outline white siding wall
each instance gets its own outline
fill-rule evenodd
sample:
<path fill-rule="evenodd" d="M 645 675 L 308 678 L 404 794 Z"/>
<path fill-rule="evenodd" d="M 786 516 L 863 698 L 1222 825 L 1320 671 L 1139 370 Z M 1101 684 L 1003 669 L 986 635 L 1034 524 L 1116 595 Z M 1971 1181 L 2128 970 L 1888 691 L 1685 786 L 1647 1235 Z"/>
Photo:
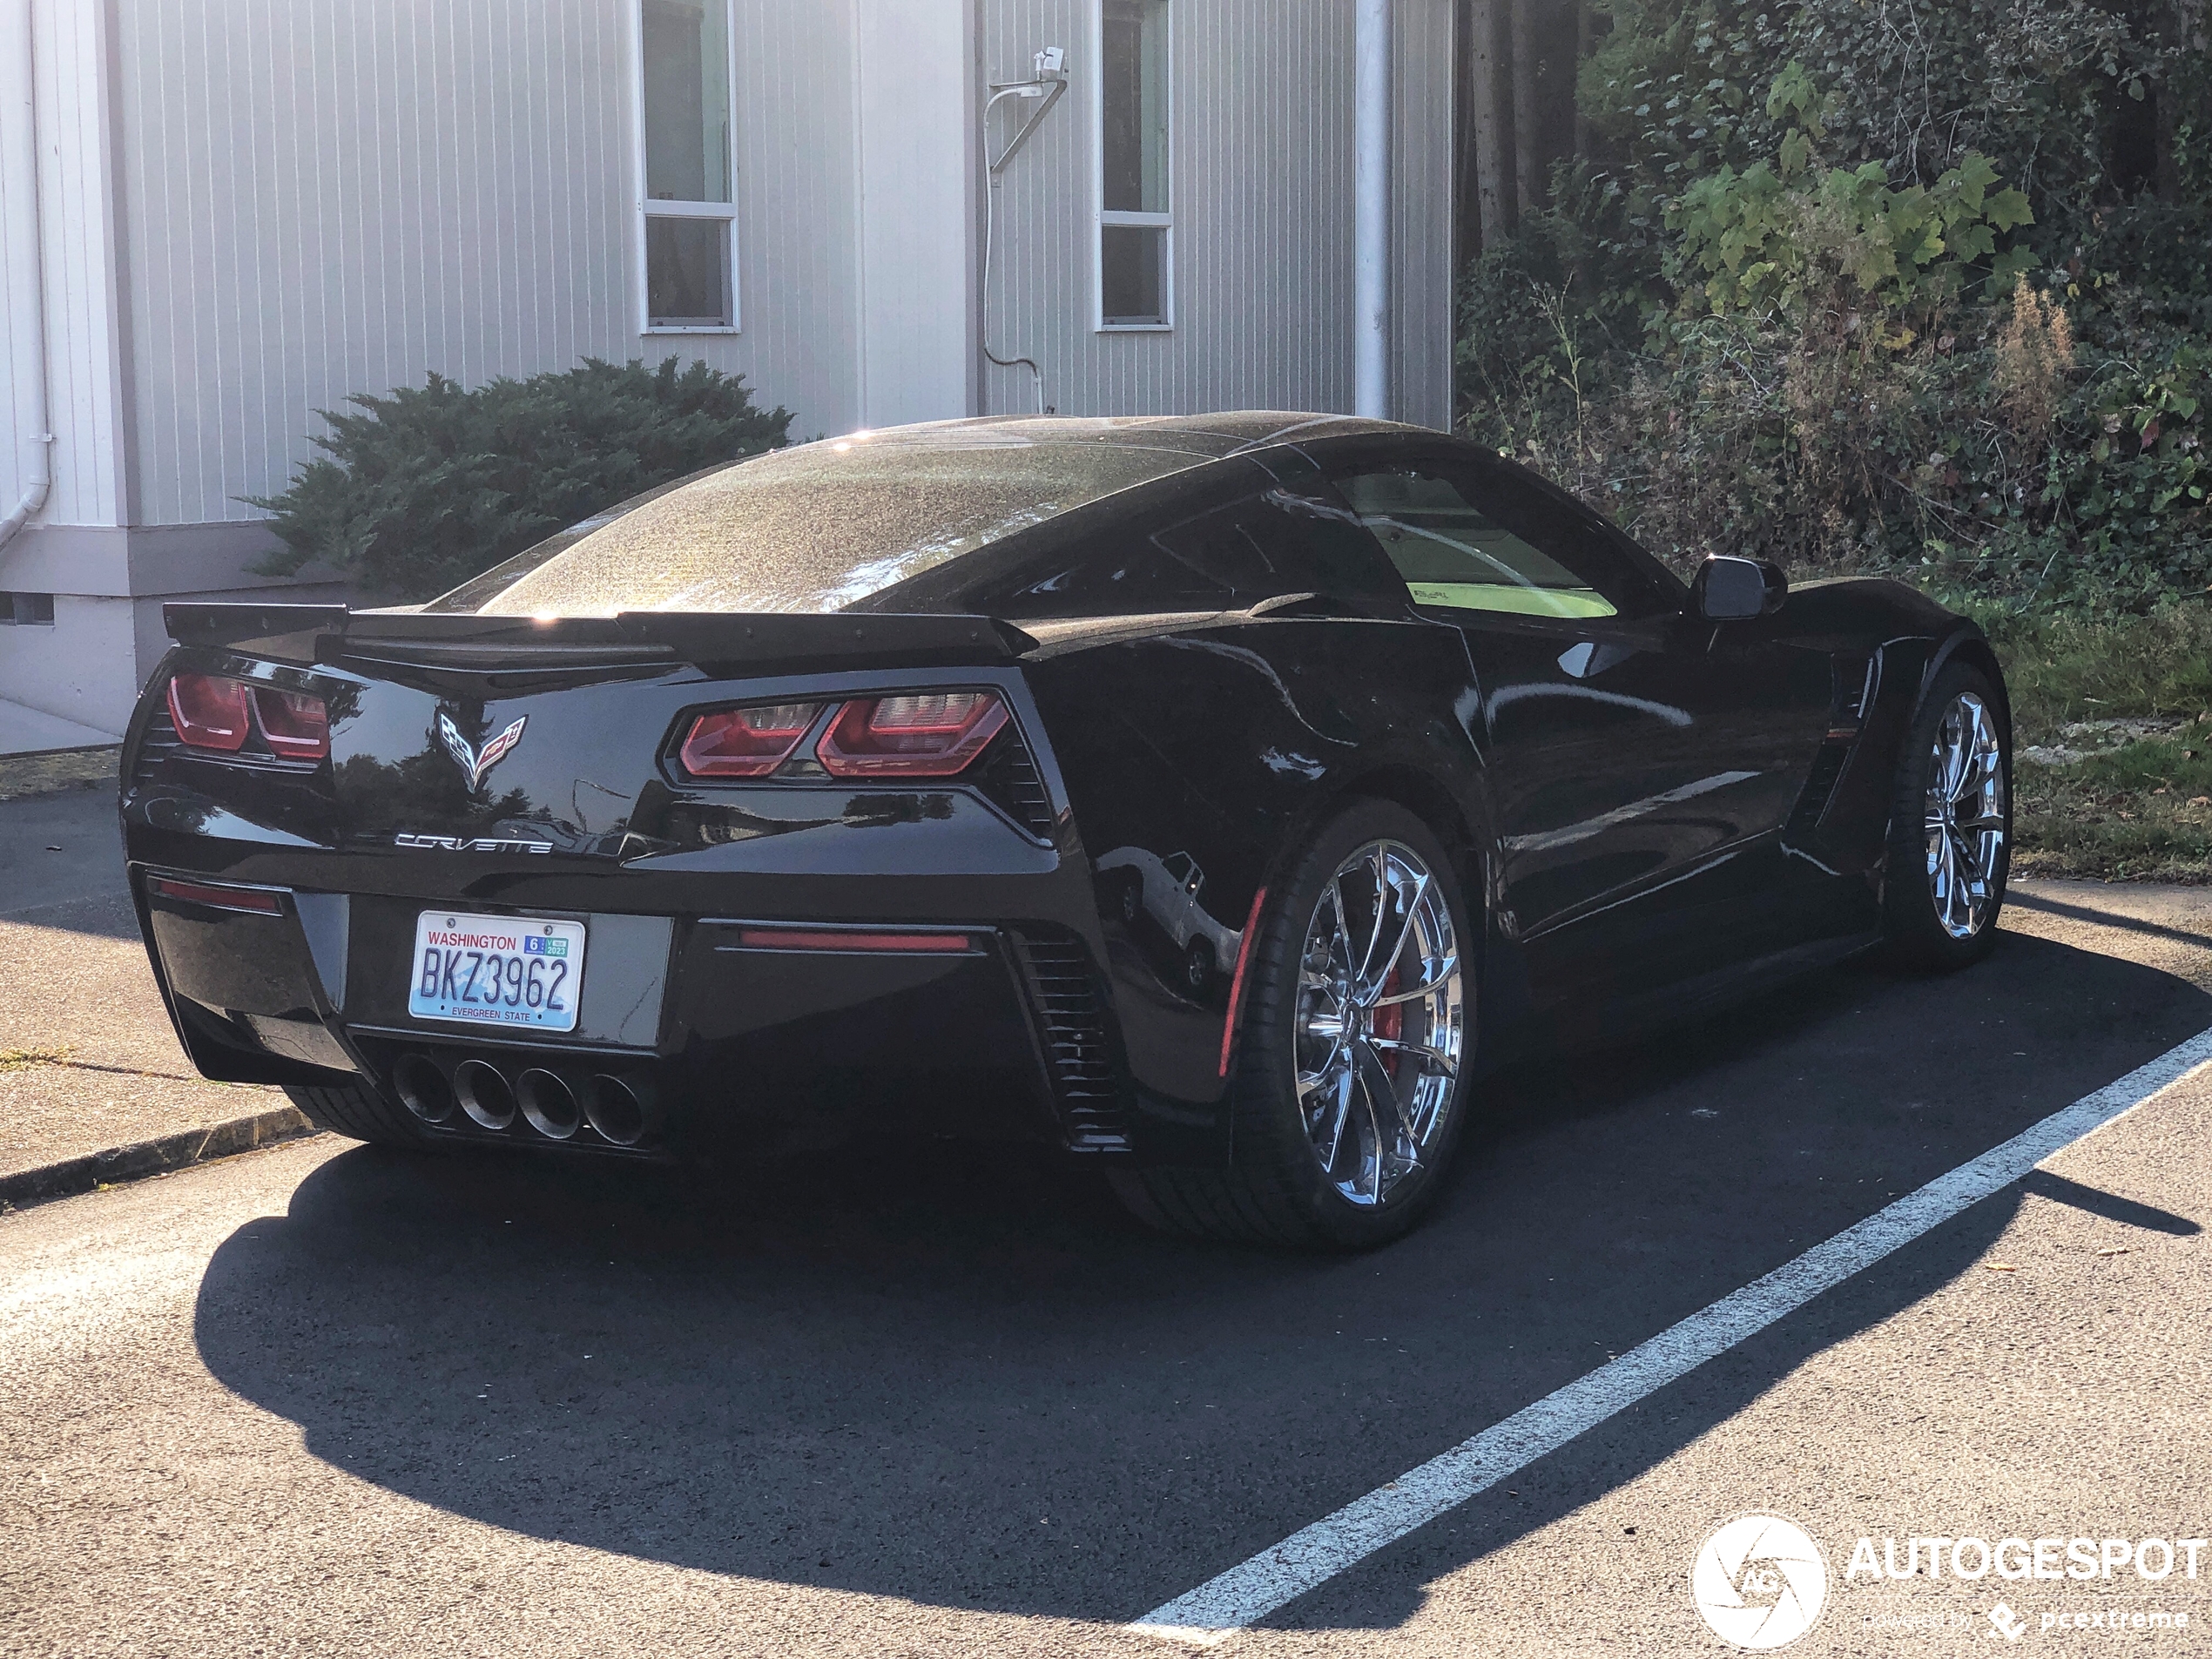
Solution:
<path fill-rule="evenodd" d="M 30 134 L 23 98 L 29 66 L 22 63 L 23 10 L 30 3 L 37 34 L 37 184 L 43 226 L 46 349 L 53 450 L 53 486 L 40 522 L 98 525 L 122 523 L 124 471 L 119 431 L 121 370 L 112 307 L 113 221 L 104 165 L 109 145 L 103 66 L 106 43 L 102 10 L 80 0 L 0 0 L 0 95 L 10 107 L 0 121 L 0 292 L 8 300 L 0 328 L 0 513 L 14 509 L 34 464 L 33 419 L 39 350 L 27 300 L 33 268 L 30 177 L 25 163 Z M 47 588 L 51 583 L 10 579 L 26 550 L 20 544 L 0 556 L 0 588 Z"/>
<path fill-rule="evenodd" d="M 1063 414 L 1171 413 L 1244 406 L 1348 410 L 1352 399 L 1353 10 L 1348 0 L 1169 0 L 1175 328 L 1170 333 L 1097 333 L 1094 247 L 1097 185 L 1095 0 L 985 0 L 984 79 L 1023 79 L 1036 49 L 1058 44 L 1070 51 L 1071 88 L 1003 177 L 999 250 L 986 307 L 991 345 L 1002 356 L 1033 355 L 1044 368 L 1047 400 Z M 1397 0 L 1396 193 L 1400 207 L 1393 294 L 1397 402 L 1401 417 L 1440 426 L 1448 420 L 1450 0 Z M 990 410 L 1021 414 L 1034 406 L 1028 371 L 991 368 L 985 386 Z"/>
<path fill-rule="evenodd" d="M 856 165 L 849 186 L 860 203 L 859 292 L 854 331 L 860 341 L 859 422 L 872 427 L 963 416 L 972 411 L 977 362 L 971 304 L 978 141 L 971 0 L 853 0 L 856 41 L 853 74 L 857 87 Z"/>
<path fill-rule="evenodd" d="M 890 0 L 738 0 L 739 222 L 744 331 L 738 336 L 639 336 L 632 260 L 631 69 L 623 0 L 130 0 L 113 12 L 116 119 L 99 108 L 102 76 L 49 77 L 41 118 L 65 128 L 51 187 L 85 204 L 48 253 L 51 293 L 87 314 L 57 317 L 57 431 L 108 435 L 57 455 L 60 479 L 46 522 L 146 525 L 253 519 L 239 497 L 279 491 L 347 394 L 420 382 L 428 370 L 473 383 L 563 366 L 672 353 L 745 373 L 765 401 L 793 408 L 800 436 L 906 412 L 896 384 L 873 387 L 862 408 L 864 321 L 900 310 L 895 260 L 863 300 L 855 219 L 861 120 L 854 18 Z M 984 0 L 980 48 L 986 78 L 1024 75 L 1048 43 L 1070 48 L 1075 84 L 1006 176 L 1001 250 L 988 304 L 995 344 L 1045 364 L 1048 397 L 1064 412 L 1163 411 L 1246 405 L 1345 408 L 1350 403 L 1352 10 L 1346 0 L 1171 0 L 1177 328 L 1167 335 L 1094 332 L 1094 0 Z M 1397 397 L 1401 414 L 1440 425 L 1448 414 L 1449 0 L 1398 0 Z M 96 159 L 113 132 L 125 287 L 118 342 L 99 310 L 101 262 L 118 257 Z M 39 0 L 72 51 L 100 51 L 105 12 L 89 0 Z M 987 407 L 1018 412 L 1031 406 L 1026 373 L 989 371 Z M 134 500 L 114 434 L 135 429 Z M 965 331 L 933 327 L 940 354 Z M 894 379 L 900 352 L 870 353 Z"/>
<path fill-rule="evenodd" d="M 37 269 L 30 111 L 30 67 L 21 49 L 23 0 L 5 0 L 0 10 L 0 514 L 12 510 L 36 465 L 37 376 L 43 341 L 32 325 Z"/>
<path fill-rule="evenodd" d="M 464 383 L 572 366 L 581 356 L 700 359 L 746 374 L 764 402 L 792 408 L 799 435 L 853 425 L 853 250 L 849 11 L 826 0 L 737 0 L 738 269 L 745 333 L 736 336 L 640 336 L 634 282 L 633 69 L 623 0 L 132 0 L 119 10 L 120 179 L 125 209 L 138 524 L 256 517 L 238 497 L 280 491 L 320 425 L 311 412 L 440 373 Z"/>

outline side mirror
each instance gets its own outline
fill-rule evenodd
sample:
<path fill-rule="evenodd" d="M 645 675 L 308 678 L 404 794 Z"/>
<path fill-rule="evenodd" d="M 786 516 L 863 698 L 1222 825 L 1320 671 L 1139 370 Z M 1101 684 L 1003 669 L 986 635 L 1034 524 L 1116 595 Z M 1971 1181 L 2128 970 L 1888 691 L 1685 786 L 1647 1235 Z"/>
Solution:
<path fill-rule="evenodd" d="M 1692 609 L 1703 620 L 1716 623 L 1751 619 L 1777 610 L 1788 595 L 1788 580 L 1779 568 L 1766 561 L 1716 555 L 1703 561 L 1692 583 Z"/>

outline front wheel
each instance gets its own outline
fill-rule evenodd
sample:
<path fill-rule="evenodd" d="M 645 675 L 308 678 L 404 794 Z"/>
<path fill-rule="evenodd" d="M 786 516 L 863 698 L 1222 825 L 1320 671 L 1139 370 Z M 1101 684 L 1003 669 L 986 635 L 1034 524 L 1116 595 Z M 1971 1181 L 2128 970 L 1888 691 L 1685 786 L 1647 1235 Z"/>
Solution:
<path fill-rule="evenodd" d="M 1907 967 L 1940 971 L 1963 967 L 1992 949 L 2006 890 L 2012 822 L 2008 738 L 1998 692 L 1986 674 L 1970 664 L 1953 663 L 1939 674 L 1910 729 L 1900 753 L 1892 816 L 1885 895 L 1885 929 L 1893 957 Z"/>
<path fill-rule="evenodd" d="M 1232 1156 L 1228 1170 L 1155 1169 L 1123 1174 L 1114 1184 L 1141 1217 L 1180 1231 L 1259 1243 L 1356 1251 L 1385 1244 L 1409 1231 L 1433 1204 L 1464 1117 L 1473 1045 L 1471 932 L 1450 857 L 1423 821 L 1392 802 L 1362 801 L 1345 810 L 1310 842 L 1268 903 L 1247 972 L 1238 1060 L 1231 1082 Z"/>

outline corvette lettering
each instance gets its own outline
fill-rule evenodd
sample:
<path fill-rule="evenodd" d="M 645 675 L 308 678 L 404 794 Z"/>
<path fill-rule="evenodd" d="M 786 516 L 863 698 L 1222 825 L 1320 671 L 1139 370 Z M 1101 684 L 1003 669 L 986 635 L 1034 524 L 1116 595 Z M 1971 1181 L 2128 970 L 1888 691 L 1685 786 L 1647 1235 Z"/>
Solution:
<path fill-rule="evenodd" d="M 405 848 L 464 853 L 510 853 L 549 855 L 554 849 L 552 844 L 528 840 L 507 838 L 483 838 L 462 839 L 443 836 L 401 833 L 395 835 L 394 845 Z"/>

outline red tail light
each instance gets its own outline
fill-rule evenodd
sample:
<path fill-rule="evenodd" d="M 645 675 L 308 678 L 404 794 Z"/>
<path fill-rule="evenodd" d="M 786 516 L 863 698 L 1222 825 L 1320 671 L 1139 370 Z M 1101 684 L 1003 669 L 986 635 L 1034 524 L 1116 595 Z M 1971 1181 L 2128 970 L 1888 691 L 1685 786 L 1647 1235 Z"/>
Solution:
<path fill-rule="evenodd" d="M 289 759 L 324 759 L 330 751 L 327 711 L 323 700 L 312 695 L 258 685 L 253 691 L 253 705 L 265 738 L 276 755 Z"/>
<path fill-rule="evenodd" d="M 156 878 L 149 880 L 149 888 L 155 895 L 224 909 L 269 914 L 281 914 L 282 906 L 279 895 L 272 890 Z"/>
<path fill-rule="evenodd" d="M 189 672 L 176 674 L 167 688 L 168 705 L 180 740 L 188 746 L 226 752 L 239 752 L 246 741 L 251 720 L 249 687 L 239 679 Z"/>
<path fill-rule="evenodd" d="M 688 773 L 701 778 L 760 777 L 774 772 L 792 754 L 820 711 L 820 704 L 800 703 L 719 711 L 696 718 L 680 750 L 680 761 Z"/>
<path fill-rule="evenodd" d="M 190 747 L 233 754 L 242 749 L 257 717 L 264 738 L 273 753 L 286 759 L 321 759 L 329 754 L 327 710 L 323 700 L 312 695 L 250 684 L 238 678 L 186 671 L 174 676 L 167 689 L 167 703 L 180 740 Z"/>
<path fill-rule="evenodd" d="M 969 935 L 958 933 L 904 933 L 840 929 L 820 930 L 742 928 L 738 938 L 741 947 L 754 949 L 872 953 L 965 954 L 974 948 Z"/>
<path fill-rule="evenodd" d="M 959 691 L 855 700 L 845 704 L 816 747 L 817 757 L 833 776 L 951 777 L 964 770 L 1007 723 L 1007 711 L 996 695 L 987 691 Z"/>

